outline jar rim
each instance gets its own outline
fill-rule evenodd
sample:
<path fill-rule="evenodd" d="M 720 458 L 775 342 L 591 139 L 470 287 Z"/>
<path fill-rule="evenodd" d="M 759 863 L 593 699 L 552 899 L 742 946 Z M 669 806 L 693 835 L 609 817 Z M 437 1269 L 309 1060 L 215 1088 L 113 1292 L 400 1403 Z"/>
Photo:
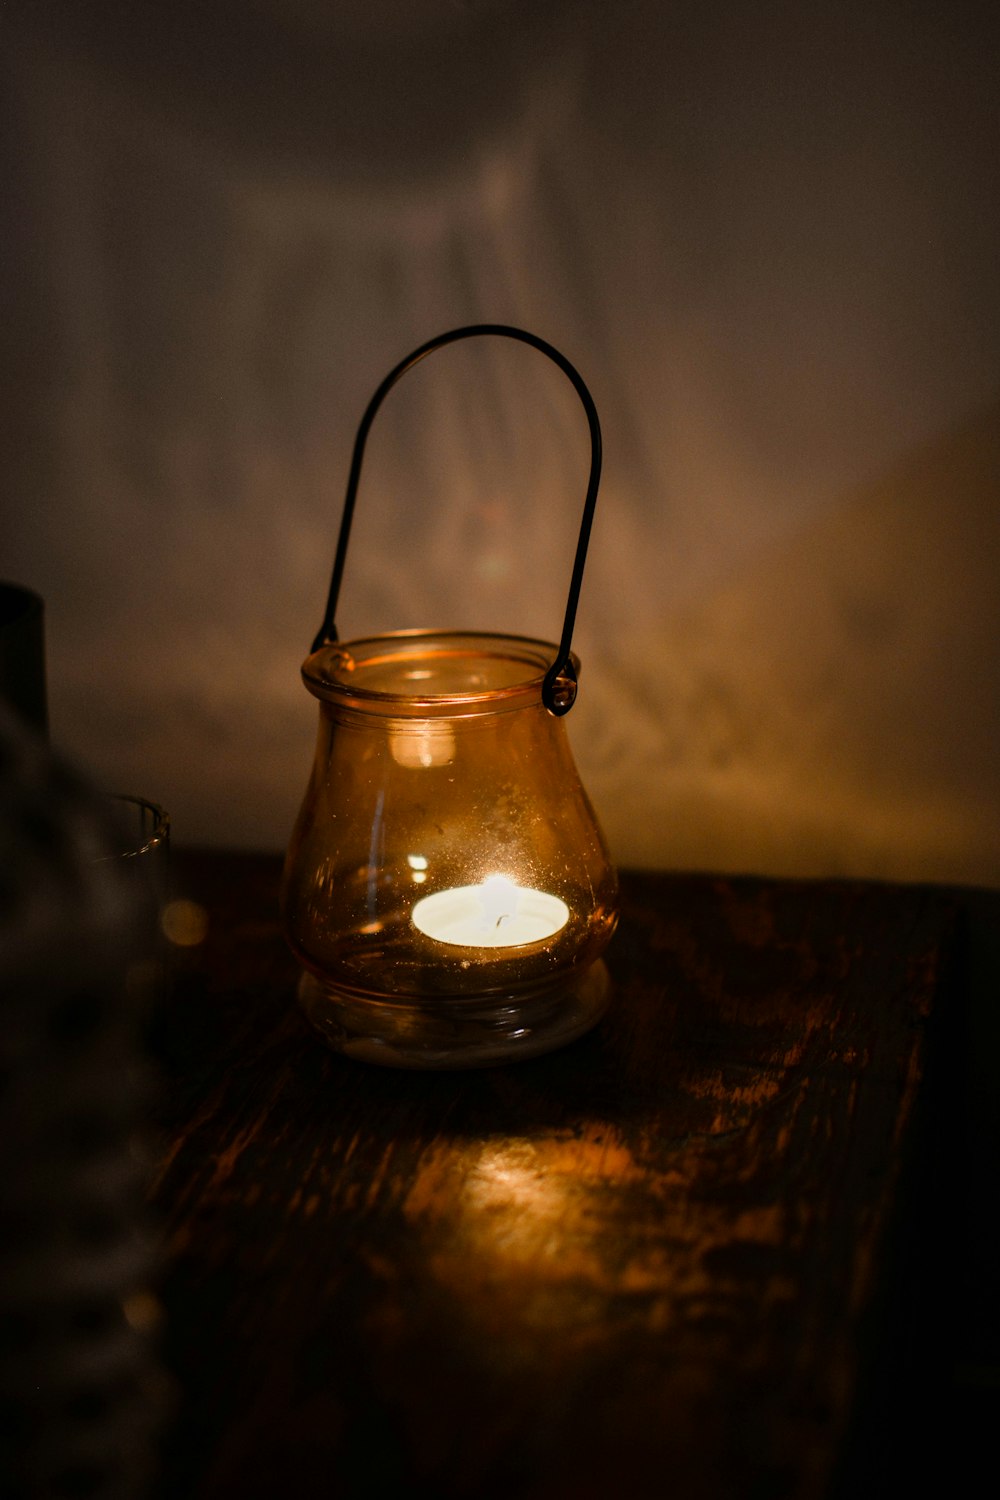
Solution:
<path fill-rule="evenodd" d="M 542 684 L 559 648 L 552 643 L 518 635 L 415 628 L 328 644 L 311 654 L 300 668 L 306 688 L 319 700 L 371 713 L 399 717 L 438 717 L 499 712 L 541 702 Z M 574 653 L 570 660 L 578 674 L 579 662 Z"/>

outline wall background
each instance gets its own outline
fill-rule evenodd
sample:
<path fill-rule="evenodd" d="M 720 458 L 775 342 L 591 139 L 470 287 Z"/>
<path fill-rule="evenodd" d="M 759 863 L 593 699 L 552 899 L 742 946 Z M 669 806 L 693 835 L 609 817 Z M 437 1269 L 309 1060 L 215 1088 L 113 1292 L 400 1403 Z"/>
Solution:
<path fill-rule="evenodd" d="M 171 807 L 177 840 L 281 848 L 306 782 L 315 718 L 297 668 L 321 617 L 354 427 L 374 384 L 411 347 L 449 326 L 479 320 L 519 322 L 564 348 L 592 385 L 605 429 L 607 466 L 575 643 L 585 666 L 570 729 L 584 778 L 622 863 L 999 883 L 1000 785 L 1000 277 L 998 46 L 990 8 L 968 4 L 704 3 L 400 0 L 111 5 L 7 5 L 4 320 L 7 348 L 1 573 L 46 596 L 52 735 L 108 785 L 153 796 Z M 376 426 L 340 618 L 345 635 L 417 623 L 557 633 L 586 473 L 585 425 L 569 386 L 532 351 L 497 341 L 438 353 L 395 392 Z"/>

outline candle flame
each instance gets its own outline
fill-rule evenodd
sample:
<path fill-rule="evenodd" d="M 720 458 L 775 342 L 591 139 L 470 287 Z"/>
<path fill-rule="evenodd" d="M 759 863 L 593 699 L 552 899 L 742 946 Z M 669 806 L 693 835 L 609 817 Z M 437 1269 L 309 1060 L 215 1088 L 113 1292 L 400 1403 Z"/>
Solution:
<path fill-rule="evenodd" d="M 480 896 L 482 907 L 484 925 L 488 928 L 498 929 L 503 921 L 513 916 L 517 910 L 518 887 L 507 878 L 501 875 L 489 876 L 482 884 Z"/>

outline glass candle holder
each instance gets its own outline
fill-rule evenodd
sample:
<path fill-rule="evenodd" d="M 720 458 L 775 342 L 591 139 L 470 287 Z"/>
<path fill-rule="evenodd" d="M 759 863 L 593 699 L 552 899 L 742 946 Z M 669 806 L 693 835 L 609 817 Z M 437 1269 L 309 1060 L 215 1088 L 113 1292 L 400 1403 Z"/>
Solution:
<path fill-rule="evenodd" d="M 617 881 L 601 831 L 576 770 L 563 721 L 543 703 L 543 684 L 557 648 L 518 636 L 410 631 L 320 647 L 305 661 L 302 678 L 321 706 L 313 771 L 287 854 L 281 895 L 286 937 L 305 970 L 298 992 L 308 1018 L 335 1048 L 368 1061 L 410 1067 L 478 1066 L 538 1054 L 575 1039 L 596 1023 L 607 1005 L 610 983 L 601 957 L 617 921 Z"/>

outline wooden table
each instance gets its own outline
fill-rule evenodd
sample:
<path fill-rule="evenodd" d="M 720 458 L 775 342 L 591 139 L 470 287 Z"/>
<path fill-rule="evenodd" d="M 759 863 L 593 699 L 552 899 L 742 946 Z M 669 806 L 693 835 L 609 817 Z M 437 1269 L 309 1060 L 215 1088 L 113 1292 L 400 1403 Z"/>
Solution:
<path fill-rule="evenodd" d="M 956 895 L 911 887 L 626 874 L 622 923 L 608 956 L 617 991 L 609 1015 L 590 1036 L 556 1055 L 504 1068 L 442 1075 L 385 1071 L 340 1058 L 315 1039 L 293 1003 L 297 969 L 282 941 L 275 902 L 280 862 L 268 856 L 178 856 L 175 885 L 209 912 L 207 940 L 178 956 L 173 996 L 157 1027 L 164 1082 L 156 1196 L 165 1238 L 165 1353 L 180 1395 L 163 1465 L 163 1497 L 514 1497 L 518 1500 L 768 1497 L 882 1493 L 880 1474 L 897 1477 L 907 1430 L 934 1400 L 935 1316 L 921 1300 L 937 1266 L 947 1111 L 931 1107 L 942 1087 L 928 1070 L 960 914 Z"/>

